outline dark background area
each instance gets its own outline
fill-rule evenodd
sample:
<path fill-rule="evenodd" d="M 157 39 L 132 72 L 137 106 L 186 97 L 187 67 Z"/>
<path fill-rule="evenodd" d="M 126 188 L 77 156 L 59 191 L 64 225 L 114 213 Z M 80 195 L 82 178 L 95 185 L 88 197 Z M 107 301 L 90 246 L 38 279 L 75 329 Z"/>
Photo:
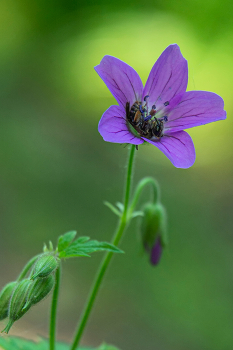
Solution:
<path fill-rule="evenodd" d="M 232 1 L 190 1 L 111 1 L 46 1 L 2 0 L 0 6 L 0 210 L 0 262 L 1 286 L 14 279 L 28 260 L 41 251 L 44 242 L 52 240 L 55 245 L 59 235 L 69 230 L 77 229 L 79 235 L 87 235 L 94 239 L 110 241 L 118 219 L 103 204 L 104 199 L 114 203 L 122 199 L 128 148 L 121 145 L 104 142 L 96 129 L 102 113 L 115 101 L 93 68 L 107 54 L 116 56 L 134 67 L 145 82 L 152 66 L 163 50 L 171 43 L 177 43 L 189 64 L 189 90 L 209 90 L 223 96 L 228 116 L 227 120 L 188 130 L 195 143 L 197 157 L 194 166 L 186 170 L 176 169 L 162 153 L 150 145 L 138 149 L 135 166 L 134 185 L 144 176 L 153 176 L 160 182 L 162 193 L 162 202 L 167 211 L 170 243 L 158 267 L 151 267 L 142 251 L 136 219 L 130 226 L 120 246 L 127 254 L 114 257 L 96 303 L 82 343 L 97 346 L 104 340 L 118 346 L 122 350 L 233 350 L 233 276 L 232 199 L 233 151 L 232 132 L 233 48 Z M 93 278 L 103 254 L 97 253 L 91 257 L 67 260 L 64 264 L 59 312 L 59 340 L 70 341 Z M 13 325 L 12 333 L 29 338 L 47 334 L 50 297 Z M 141 201 L 145 202 L 151 193 L 145 191 Z"/>

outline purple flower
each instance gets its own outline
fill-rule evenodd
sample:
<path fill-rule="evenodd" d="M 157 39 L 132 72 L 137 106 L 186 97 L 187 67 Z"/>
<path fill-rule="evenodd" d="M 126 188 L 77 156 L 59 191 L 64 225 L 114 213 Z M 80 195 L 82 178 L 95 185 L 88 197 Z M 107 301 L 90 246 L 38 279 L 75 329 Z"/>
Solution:
<path fill-rule="evenodd" d="M 195 158 L 195 149 L 191 137 L 182 130 L 216 121 L 227 118 L 224 109 L 224 103 L 221 97 L 214 93 L 203 91 L 192 91 L 186 92 L 188 77 L 188 71 L 187 62 L 182 55 L 177 44 L 172 44 L 165 49 L 154 65 L 150 73 L 144 88 L 140 78 L 136 71 L 131 67 L 122 61 L 112 56 L 104 56 L 99 65 L 94 68 L 105 83 L 118 102 L 119 106 L 114 105 L 109 107 L 103 115 L 99 123 L 99 131 L 105 141 L 119 143 L 128 143 L 139 145 L 146 141 L 154 145 L 162 151 L 177 168 L 187 168 L 193 165 Z"/>

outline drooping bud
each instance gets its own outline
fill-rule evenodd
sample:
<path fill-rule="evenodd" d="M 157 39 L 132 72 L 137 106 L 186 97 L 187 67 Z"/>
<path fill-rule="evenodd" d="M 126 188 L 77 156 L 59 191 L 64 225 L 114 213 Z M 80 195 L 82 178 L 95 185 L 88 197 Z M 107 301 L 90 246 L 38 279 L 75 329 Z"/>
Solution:
<path fill-rule="evenodd" d="M 8 316 L 9 316 L 9 321 L 7 325 L 3 331 L 7 333 L 8 333 L 10 329 L 14 322 L 21 318 L 28 310 L 30 308 L 30 304 L 27 308 L 24 307 L 26 303 L 27 299 L 28 289 L 29 291 L 30 286 L 33 282 L 29 279 L 25 279 L 19 282 L 18 282 L 15 288 L 12 293 L 11 299 L 10 300 Z"/>
<path fill-rule="evenodd" d="M 8 315 L 8 311 L 10 300 L 13 290 L 15 287 L 17 283 L 18 282 L 10 282 L 1 290 L 0 295 L 0 320 L 1 320 L 5 319 Z"/>
<path fill-rule="evenodd" d="M 32 282 L 32 283 L 28 291 L 27 297 L 27 301 L 24 307 L 25 308 L 27 308 L 39 302 L 44 298 L 47 296 L 54 286 L 55 282 L 55 278 L 53 274 L 50 274 L 50 275 L 44 278 L 38 278 Z"/>
<path fill-rule="evenodd" d="M 147 203 L 143 209 L 144 216 L 142 217 L 141 226 L 140 231 L 141 229 L 142 242 L 145 249 L 150 255 L 150 261 L 152 265 L 156 265 L 159 263 L 162 253 L 162 248 L 167 244 L 166 229 L 166 216 L 164 207 L 159 203 L 153 204 L 155 203 Z"/>
<path fill-rule="evenodd" d="M 52 254 L 45 253 L 40 256 L 36 262 L 33 269 L 33 273 L 31 277 L 32 281 L 33 280 L 39 277 L 40 278 L 45 278 L 57 269 L 59 265 L 60 259 L 57 258 Z"/>

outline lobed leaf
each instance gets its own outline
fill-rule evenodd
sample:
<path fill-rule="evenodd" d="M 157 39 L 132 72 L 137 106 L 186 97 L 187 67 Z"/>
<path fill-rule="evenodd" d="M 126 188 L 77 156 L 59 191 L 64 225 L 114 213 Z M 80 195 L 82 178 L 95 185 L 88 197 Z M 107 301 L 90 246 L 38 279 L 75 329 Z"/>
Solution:
<path fill-rule="evenodd" d="M 75 236 L 77 232 L 75 231 L 70 231 L 68 232 L 63 235 L 59 236 L 58 241 L 58 251 L 60 252 L 67 248 L 71 243 L 75 237 Z"/>
<path fill-rule="evenodd" d="M 80 237 L 69 245 L 67 248 L 60 252 L 59 257 L 62 258 L 68 258 L 73 257 L 84 256 L 89 257 L 90 255 L 89 254 L 94 252 L 101 251 L 108 251 L 116 253 L 122 253 L 124 252 L 112 244 L 105 242 L 99 242 L 96 240 L 89 240 L 89 237 Z"/>

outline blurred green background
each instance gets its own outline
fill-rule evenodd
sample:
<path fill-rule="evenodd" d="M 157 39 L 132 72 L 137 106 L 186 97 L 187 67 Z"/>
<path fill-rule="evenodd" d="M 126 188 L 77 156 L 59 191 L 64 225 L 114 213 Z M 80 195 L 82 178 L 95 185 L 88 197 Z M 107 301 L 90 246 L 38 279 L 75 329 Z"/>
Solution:
<path fill-rule="evenodd" d="M 145 82 L 152 66 L 163 50 L 171 43 L 178 43 L 182 53 L 189 63 L 189 90 L 209 90 L 223 96 L 228 116 L 227 120 L 188 130 L 195 143 L 197 157 L 194 166 L 187 170 L 176 169 L 163 154 L 153 146 L 139 147 L 135 167 L 135 184 L 144 176 L 155 176 L 161 185 L 163 203 L 168 212 L 170 244 L 158 268 L 150 267 L 147 256 L 142 255 L 136 220 L 132 223 L 121 245 L 126 254 L 114 257 L 81 343 L 96 346 L 104 340 L 119 346 L 123 350 L 233 350 L 233 260 L 232 209 L 233 143 L 232 139 L 233 121 L 232 114 L 233 68 L 233 5 L 230 0 L 144 1 L 117 1 L 33 0 L 1 0 L 0 7 L 0 186 L 0 229 L 1 239 L 0 260 L 1 286 L 14 279 L 29 258 L 41 251 L 43 243 L 51 240 L 55 243 L 59 235 L 69 230 L 77 229 L 79 235 L 89 235 L 95 239 L 110 241 L 118 219 L 102 204 L 105 199 L 113 203 L 121 199 L 128 148 L 121 145 L 104 142 L 96 129 L 102 113 L 115 101 L 93 68 L 105 54 L 116 56 L 134 67 Z M 82 258 L 64 263 L 59 313 L 59 340 L 70 341 L 93 278 L 103 254 L 97 253 L 90 259 Z M 46 335 L 49 310 L 49 297 L 13 326 L 13 333 L 33 339 L 36 334 Z M 142 199 L 142 203 L 149 197 L 149 189 Z"/>

